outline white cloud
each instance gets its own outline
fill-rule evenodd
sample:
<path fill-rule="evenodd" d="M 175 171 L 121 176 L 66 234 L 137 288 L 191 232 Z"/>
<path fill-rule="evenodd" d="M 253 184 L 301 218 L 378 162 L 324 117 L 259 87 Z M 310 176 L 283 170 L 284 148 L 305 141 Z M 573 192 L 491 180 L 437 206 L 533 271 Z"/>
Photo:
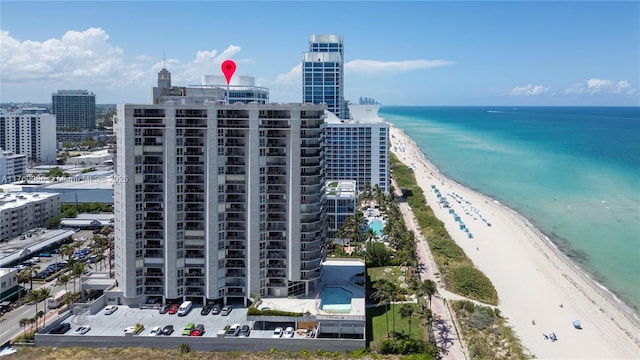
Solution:
<path fill-rule="evenodd" d="M 302 72 L 302 64 L 298 64 L 292 68 L 288 73 L 284 74 L 278 74 L 276 78 L 273 82 L 275 84 L 288 84 L 297 83 L 302 84 L 302 78 L 301 76 Z"/>
<path fill-rule="evenodd" d="M 169 59 L 153 63 L 154 58 L 144 54 L 129 54 L 126 58 L 123 49 L 110 43 L 110 36 L 102 28 L 90 28 L 83 31 L 68 31 L 60 38 L 53 38 L 42 42 L 27 40 L 21 41 L 12 37 L 8 31 L 0 30 L 1 58 L 2 69 L 0 77 L 5 100 L 11 97 L 19 101 L 30 101 L 36 97 L 41 101 L 49 98 L 52 91 L 67 88 L 83 88 L 93 91 L 100 96 L 100 100 L 115 101 L 129 101 L 133 98 L 140 99 L 140 94 L 149 94 L 149 88 L 153 86 L 158 72 L 165 64 L 172 74 L 172 79 L 175 84 L 186 85 L 200 83 L 201 75 L 216 74 L 220 71 L 219 67 L 223 60 L 236 57 L 241 52 L 241 46 L 231 45 L 221 51 L 215 49 L 197 51 L 192 59 L 188 60 Z M 237 62 L 250 63 L 252 59 L 233 59 Z"/>
<path fill-rule="evenodd" d="M 1 59 L 3 68 L 0 80 L 4 82 L 19 82 L 33 80 L 40 81 L 44 80 L 75 79 L 85 82 L 109 84 L 124 79 L 135 80 L 142 69 L 137 63 L 125 64 L 123 50 L 108 43 L 109 37 L 101 28 L 90 28 L 82 32 L 74 31 L 68 31 L 59 39 L 51 39 L 41 42 L 27 40 L 21 42 L 11 37 L 8 31 L 1 31 L 2 52 Z"/>
<path fill-rule="evenodd" d="M 414 60 L 392 61 L 383 61 L 371 60 L 355 59 L 345 63 L 345 71 L 354 72 L 362 72 L 366 73 L 377 72 L 404 72 L 414 70 L 421 70 L 450 65 L 454 64 L 454 62 L 443 60 L 428 60 L 424 59 Z"/>
<path fill-rule="evenodd" d="M 617 81 L 593 78 L 586 81 L 586 82 L 574 84 L 565 90 L 565 93 L 570 94 L 620 94 L 633 95 L 638 93 L 637 89 L 633 88 L 629 82 L 625 80 Z"/>
<path fill-rule="evenodd" d="M 546 87 L 542 85 L 537 85 L 530 84 L 520 87 L 515 87 L 510 91 L 509 95 L 514 96 L 524 96 L 539 95 L 549 91 L 549 87 Z"/>

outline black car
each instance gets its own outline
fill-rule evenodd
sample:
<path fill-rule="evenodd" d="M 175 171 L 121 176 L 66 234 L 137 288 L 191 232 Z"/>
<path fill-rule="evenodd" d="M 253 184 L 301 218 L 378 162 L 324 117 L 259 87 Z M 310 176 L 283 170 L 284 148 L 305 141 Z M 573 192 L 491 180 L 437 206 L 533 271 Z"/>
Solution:
<path fill-rule="evenodd" d="M 164 335 L 171 335 L 173 333 L 174 329 L 173 325 L 165 325 L 161 332 L 163 336 Z"/>
<path fill-rule="evenodd" d="M 211 314 L 214 315 L 220 314 L 221 310 L 220 306 L 216 304 L 212 307 Z"/>
<path fill-rule="evenodd" d="M 242 325 L 240 330 L 238 335 L 248 337 L 250 334 L 250 329 L 249 325 L 245 325 L 247 324 L 243 325 Z"/>
<path fill-rule="evenodd" d="M 208 315 L 212 308 L 211 305 L 207 304 L 205 304 L 202 309 L 200 313 L 202 314 L 200 315 Z"/>
<path fill-rule="evenodd" d="M 63 334 L 70 330 L 71 326 L 69 323 L 63 323 L 59 324 L 50 331 L 50 334 Z"/>
<path fill-rule="evenodd" d="M 164 314 L 167 313 L 171 306 L 170 304 L 167 304 L 165 305 L 161 307 L 160 306 L 159 312 L 160 314 Z"/>

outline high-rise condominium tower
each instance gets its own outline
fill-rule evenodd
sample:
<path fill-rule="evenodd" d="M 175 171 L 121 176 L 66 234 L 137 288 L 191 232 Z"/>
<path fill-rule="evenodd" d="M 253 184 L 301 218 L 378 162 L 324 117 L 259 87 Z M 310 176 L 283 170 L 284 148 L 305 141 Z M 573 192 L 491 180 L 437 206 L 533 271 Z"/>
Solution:
<path fill-rule="evenodd" d="M 96 125 L 96 99 L 95 94 L 86 90 L 60 90 L 52 94 L 52 113 L 56 115 L 56 126 L 62 130 L 71 131 L 94 130 Z"/>
<path fill-rule="evenodd" d="M 324 164 L 322 146 L 325 106 L 308 104 L 211 103 L 182 105 L 169 102 L 149 105 L 119 105 L 115 131 L 117 135 L 117 179 L 114 190 L 116 277 L 125 302 L 138 303 L 142 301 L 176 299 L 198 301 L 218 300 L 227 303 L 246 303 L 252 295 L 281 296 L 304 293 L 316 289 L 320 278 L 326 228 L 324 208 Z"/>
<path fill-rule="evenodd" d="M 349 117 L 347 108 L 344 99 L 344 62 L 343 39 L 342 35 L 331 34 L 327 35 L 317 34 L 312 34 L 309 40 L 309 51 L 304 53 L 302 62 L 303 90 L 303 102 L 317 104 L 326 103 L 328 110 L 341 119 L 348 119 Z"/>

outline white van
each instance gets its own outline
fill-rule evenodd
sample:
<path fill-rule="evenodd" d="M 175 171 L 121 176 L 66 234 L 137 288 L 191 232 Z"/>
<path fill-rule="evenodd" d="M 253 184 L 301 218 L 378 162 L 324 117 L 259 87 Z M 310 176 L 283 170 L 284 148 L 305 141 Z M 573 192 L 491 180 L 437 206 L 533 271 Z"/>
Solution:
<path fill-rule="evenodd" d="M 192 302 L 190 301 L 184 301 L 180 306 L 177 313 L 178 316 L 184 316 L 188 314 L 192 307 Z"/>

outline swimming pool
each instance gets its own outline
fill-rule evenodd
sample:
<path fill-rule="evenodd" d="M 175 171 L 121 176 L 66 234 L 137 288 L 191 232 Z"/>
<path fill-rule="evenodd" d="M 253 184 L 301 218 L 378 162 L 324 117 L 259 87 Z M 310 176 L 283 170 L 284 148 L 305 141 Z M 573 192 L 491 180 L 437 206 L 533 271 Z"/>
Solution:
<path fill-rule="evenodd" d="M 376 236 L 381 236 L 382 234 L 382 230 L 384 227 L 384 226 L 383 222 L 377 219 L 374 219 L 370 221 L 368 227 L 372 230 L 378 235 Z"/>
<path fill-rule="evenodd" d="M 351 300 L 352 296 L 351 292 L 339 287 L 328 287 L 323 290 L 321 302 L 320 307 L 323 311 L 337 313 L 349 313 L 351 308 Z"/>

